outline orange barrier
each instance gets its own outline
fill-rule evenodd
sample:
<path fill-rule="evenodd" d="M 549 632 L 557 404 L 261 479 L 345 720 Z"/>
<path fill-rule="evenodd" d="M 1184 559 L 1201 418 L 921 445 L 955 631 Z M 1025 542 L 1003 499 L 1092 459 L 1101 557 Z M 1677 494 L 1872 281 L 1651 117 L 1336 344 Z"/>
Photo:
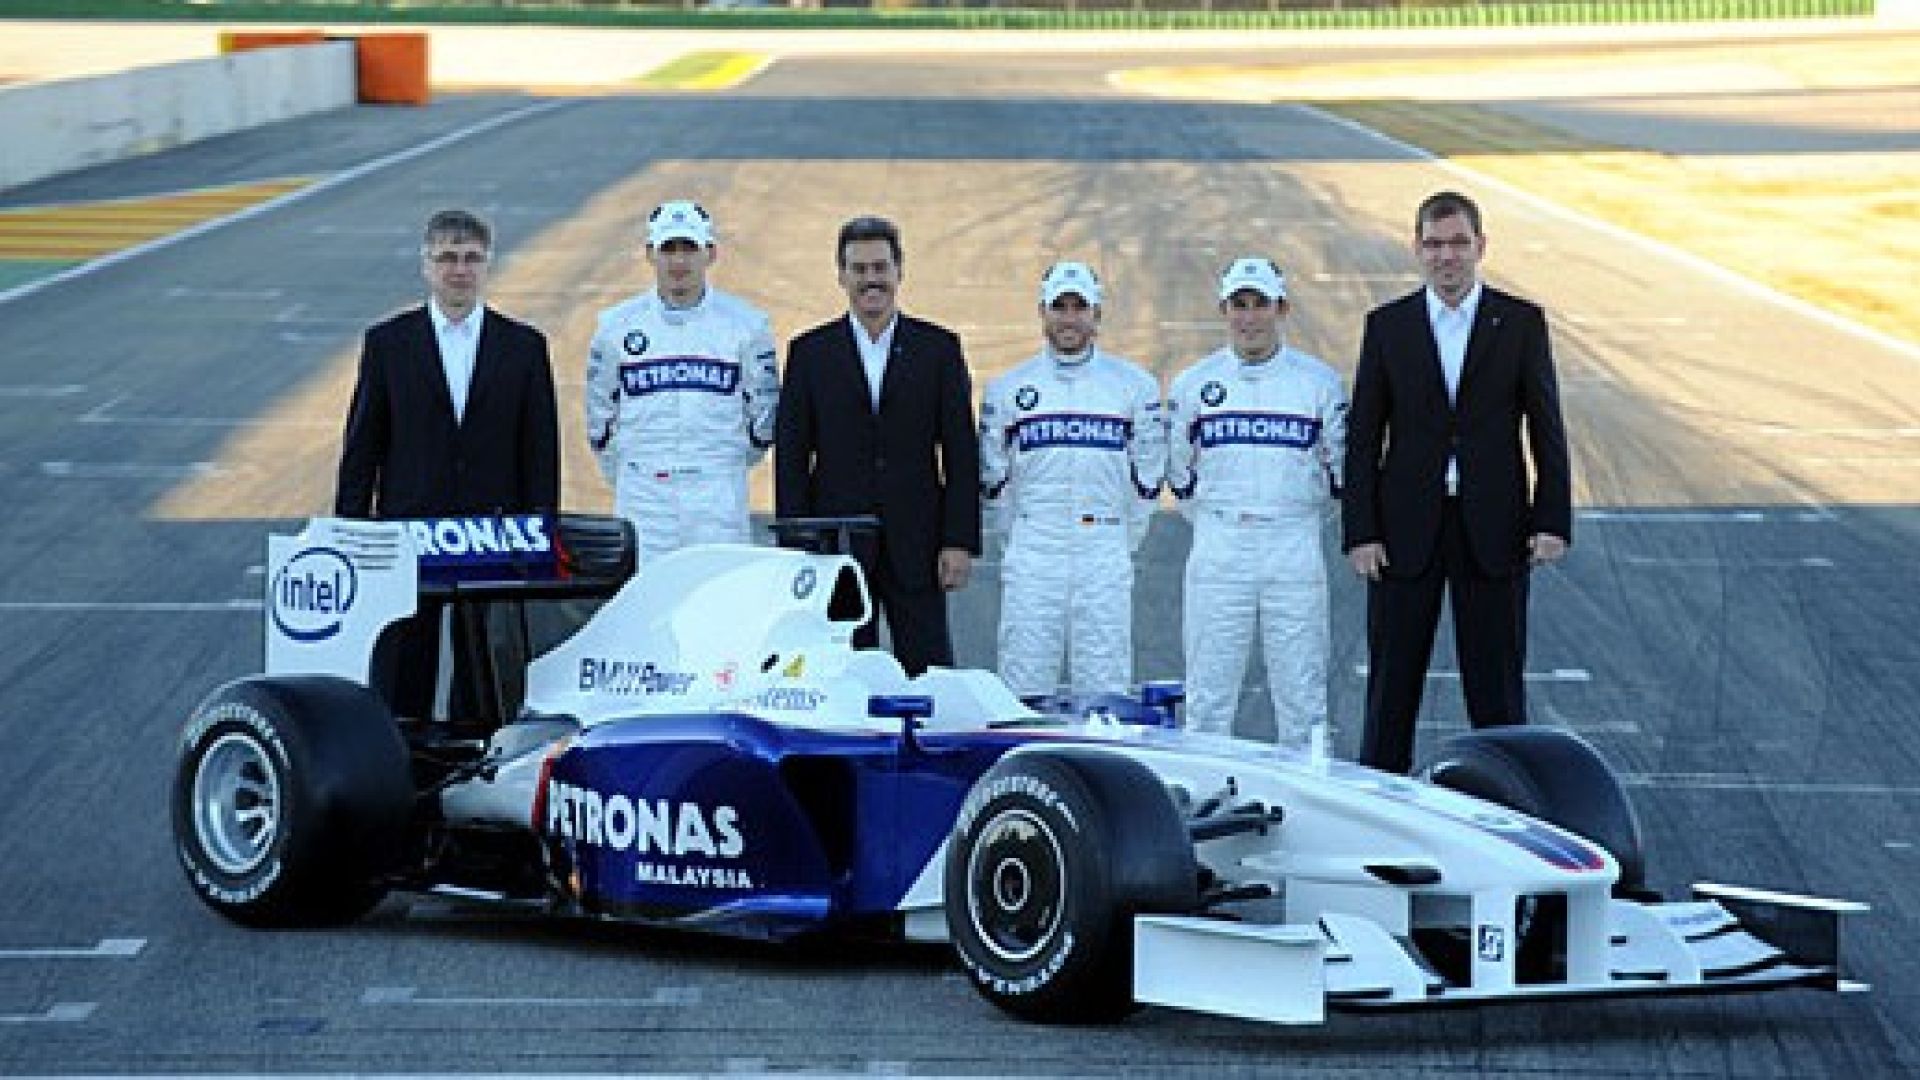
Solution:
<path fill-rule="evenodd" d="M 225 31 L 219 34 L 219 50 L 222 55 L 254 49 L 319 44 L 327 40 L 325 33 L 317 31 L 304 31 L 239 32 Z"/>
<path fill-rule="evenodd" d="M 366 34 L 356 38 L 359 102 L 366 103 L 426 105 L 430 101 L 427 35 L 423 33 Z"/>

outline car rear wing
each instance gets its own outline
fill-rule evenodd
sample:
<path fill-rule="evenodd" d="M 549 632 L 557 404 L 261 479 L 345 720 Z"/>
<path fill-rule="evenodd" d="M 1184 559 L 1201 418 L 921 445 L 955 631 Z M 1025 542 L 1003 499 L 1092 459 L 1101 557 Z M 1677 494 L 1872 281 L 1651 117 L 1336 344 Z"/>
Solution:
<path fill-rule="evenodd" d="M 488 516 L 382 521 L 315 518 L 299 534 L 269 537 L 265 606 L 266 672 L 270 674 L 335 674 L 367 685 L 375 646 L 384 628 L 417 612 L 422 600 L 466 603 L 495 600 L 609 596 L 635 572 L 636 546 L 630 525 L 620 518 L 565 514 Z"/>

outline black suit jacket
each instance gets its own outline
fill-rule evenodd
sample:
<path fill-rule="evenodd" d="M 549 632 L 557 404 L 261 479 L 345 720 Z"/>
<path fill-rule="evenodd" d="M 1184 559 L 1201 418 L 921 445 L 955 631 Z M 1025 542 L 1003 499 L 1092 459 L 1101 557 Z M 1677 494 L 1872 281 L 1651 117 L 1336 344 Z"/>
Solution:
<path fill-rule="evenodd" d="M 547 340 L 538 330 L 486 308 L 463 420 L 456 420 L 430 316 L 423 305 L 373 327 L 365 335 L 356 388 L 344 431 L 334 513 L 354 518 L 390 518 L 558 510 L 559 452 L 553 382 Z"/>
<path fill-rule="evenodd" d="M 1343 505 L 1344 547 L 1384 541 L 1391 577 L 1414 577 L 1432 557 L 1439 531 L 1449 453 L 1458 455 L 1460 511 L 1475 564 L 1488 576 L 1506 576 L 1527 567 L 1527 537 L 1540 531 L 1572 540 L 1570 465 L 1546 321 L 1539 306 L 1484 285 L 1454 402 L 1449 403 L 1423 289 L 1373 310 L 1367 319 L 1350 411 Z M 1522 445 L 1522 423 L 1534 474 L 1530 485 Z"/>
<path fill-rule="evenodd" d="M 776 511 L 782 517 L 878 513 L 891 570 L 907 588 L 922 589 L 937 586 L 937 551 L 949 547 L 980 552 L 979 456 L 969 373 L 958 337 L 943 327 L 902 314 L 898 317 L 876 413 L 850 321 L 845 315 L 799 335 L 790 343 L 779 404 L 775 450 Z"/>

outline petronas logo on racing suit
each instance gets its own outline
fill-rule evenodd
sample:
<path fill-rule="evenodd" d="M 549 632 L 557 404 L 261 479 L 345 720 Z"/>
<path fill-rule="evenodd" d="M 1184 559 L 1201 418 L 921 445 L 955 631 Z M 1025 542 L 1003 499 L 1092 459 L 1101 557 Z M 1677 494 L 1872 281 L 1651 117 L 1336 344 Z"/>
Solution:
<path fill-rule="evenodd" d="M 726 395 L 734 393 L 739 388 L 741 372 L 739 363 L 693 357 L 676 357 L 626 363 L 620 366 L 621 389 L 626 396 L 637 397 L 660 392 L 691 391 Z"/>
<path fill-rule="evenodd" d="M 1130 425 L 1125 419 L 1111 416 L 1071 414 L 1053 414 L 1023 419 L 1015 427 L 1015 441 L 1022 452 L 1055 447 L 1075 447 L 1114 451 L 1125 450 Z"/>
<path fill-rule="evenodd" d="M 1203 447 L 1230 445 L 1260 445 L 1304 449 L 1314 446 L 1319 438 L 1321 423 L 1318 419 L 1285 414 L 1284 413 L 1220 413 L 1200 418 L 1196 423 L 1198 443 Z"/>

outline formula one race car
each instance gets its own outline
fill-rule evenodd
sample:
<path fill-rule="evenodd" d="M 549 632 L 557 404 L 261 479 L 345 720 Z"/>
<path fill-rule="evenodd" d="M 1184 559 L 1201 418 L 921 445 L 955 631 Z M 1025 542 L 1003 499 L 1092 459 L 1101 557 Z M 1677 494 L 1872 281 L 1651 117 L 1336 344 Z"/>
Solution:
<path fill-rule="evenodd" d="M 1318 1022 L 1327 1005 L 1394 1007 L 1579 995 L 1748 990 L 1796 985 L 1859 990 L 1841 968 L 1839 918 L 1863 905 L 1703 884 L 1678 903 L 1648 893 L 1635 815 L 1606 764 L 1577 736 L 1540 727 L 1462 736 L 1416 780 L 1178 727 L 1178 685 L 1149 683 L 1137 697 L 1019 700 L 990 672 L 936 669 L 909 679 L 887 653 L 850 647 L 852 631 L 872 615 L 869 594 L 840 522 L 798 531 L 813 550 L 718 545 L 681 550 L 634 573 L 631 532 L 613 519 L 512 517 L 373 523 L 320 519 L 268 549 L 266 673 L 217 688 L 185 724 L 172 805 L 179 859 L 197 896 L 233 921 L 261 927 L 347 923 L 395 888 L 528 905 L 561 914 L 768 938 L 850 929 L 951 943 L 976 988 L 1007 1012 L 1042 1021 L 1111 1020 L 1147 1002 L 1277 1022 Z M 450 627 L 466 714 L 450 719 L 393 715 L 398 629 L 415 613 Z M 534 648 L 529 611 L 572 597 L 599 609 L 555 645 Z"/>

